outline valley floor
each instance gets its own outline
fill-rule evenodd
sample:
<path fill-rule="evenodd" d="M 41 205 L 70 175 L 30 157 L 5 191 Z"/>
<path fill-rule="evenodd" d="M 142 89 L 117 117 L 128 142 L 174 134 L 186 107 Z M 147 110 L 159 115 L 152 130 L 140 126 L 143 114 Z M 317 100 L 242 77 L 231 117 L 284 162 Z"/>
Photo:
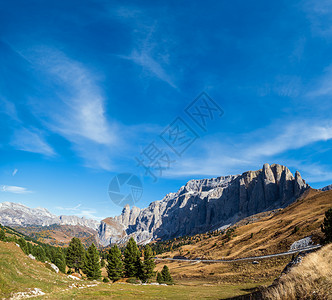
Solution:
<path fill-rule="evenodd" d="M 37 298 L 44 299 L 136 299 L 201 299 L 226 299 L 235 295 L 243 295 L 248 293 L 249 291 L 258 286 L 258 284 L 232 284 L 214 285 L 197 282 L 192 282 L 187 285 L 179 284 L 172 286 L 137 285 L 125 284 L 118 283 L 112 284 L 107 284 L 101 283 L 97 286 L 83 289 L 71 289 L 67 291 L 57 292 Z"/>

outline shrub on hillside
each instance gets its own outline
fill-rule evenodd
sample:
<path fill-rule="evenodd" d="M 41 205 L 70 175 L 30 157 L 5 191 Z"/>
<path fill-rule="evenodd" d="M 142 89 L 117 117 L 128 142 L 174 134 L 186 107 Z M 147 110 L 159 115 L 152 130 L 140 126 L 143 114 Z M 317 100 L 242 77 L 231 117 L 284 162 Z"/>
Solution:
<path fill-rule="evenodd" d="M 331 243 L 332 241 L 332 208 L 331 208 L 325 212 L 325 216 L 322 226 L 321 224 L 321 229 L 325 236 L 324 243 Z"/>
<path fill-rule="evenodd" d="M 132 278 L 128 278 L 126 281 L 127 283 L 134 284 L 141 284 L 141 281 L 139 280 L 135 277 L 130 277 Z"/>
<path fill-rule="evenodd" d="M 3 229 L 0 229 L 0 241 L 5 241 L 6 237 L 5 233 Z"/>

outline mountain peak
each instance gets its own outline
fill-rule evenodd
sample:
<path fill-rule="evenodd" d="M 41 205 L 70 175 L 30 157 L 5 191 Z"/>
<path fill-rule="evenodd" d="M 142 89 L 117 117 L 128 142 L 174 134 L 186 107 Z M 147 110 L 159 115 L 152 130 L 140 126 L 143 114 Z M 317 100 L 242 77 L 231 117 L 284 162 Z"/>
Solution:
<path fill-rule="evenodd" d="M 247 171 L 240 175 L 232 175 L 200 180 L 190 180 L 175 193 L 169 193 L 161 200 L 152 202 L 146 209 L 129 210 L 126 206 L 120 216 L 113 219 L 125 228 L 128 238 L 133 235 L 138 243 L 158 238 L 165 239 L 185 235 L 190 235 L 216 229 L 228 224 L 233 223 L 245 217 L 269 210 L 284 207 L 296 200 L 309 187 L 301 177 L 300 173 L 296 172 L 294 177 L 290 170 L 285 166 L 277 164 L 264 164 L 261 170 Z M 108 235 L 102 232 L 105 242 Z"/>

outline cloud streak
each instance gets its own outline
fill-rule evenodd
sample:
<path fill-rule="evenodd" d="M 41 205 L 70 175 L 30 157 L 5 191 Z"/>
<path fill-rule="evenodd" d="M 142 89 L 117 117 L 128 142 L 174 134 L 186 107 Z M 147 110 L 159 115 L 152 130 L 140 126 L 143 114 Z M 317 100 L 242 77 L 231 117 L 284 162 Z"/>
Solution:
<path fill-rule="evenodd" d="M 72 211 L 77 211 L 80 209 L 78 208 L 82 206 L 82 204 L 79 204 L 74 207 L 66 207 L 58 206 L 55 208 L 59 210 Z"/>
<path fill-rule="evenodd" d="M 36 129 L 21 128 L 14 131 L 10 144 L 18 150 L 41 154 L 46 156 L 51 157 L 55 156 L 56 154 L 52 147 L 46 142 L 43 136 L 42 132 Z"/>
<path fill-rule="evenodd" d="M 210 142 L 204 141 L 204 145 L 200 147 L 198 156 L 195 154 L 191 157 L 179 161 L 175 167 L 167 172 L 165 176 L 191 176 L 195 175 L 200 176 L 220 176 L 220 174 L 230 174 L 242 172 L 244 167 L 251 168 L 262 164 L 268 161 L 273 161 L 278 162 L 281 160 L 290 162 L 289 164 L 304 169 L 302 162 L 291 161 L 287 158 L 282 158 L 284 153 L 305 147 L 318 142 L 326 142 L 332 139 L 332 125 L 328 122 L 318 122 L 312 121 L 311 123 L 307 122 L 296 122 L 286 125 L 275 124 L 273 128 L 269 128 L 250 133 L 245 138 L 236 136 L 233 138 L 242 141 L 238 142 L 231 141 L 230 143 Z M 311 173 L 311 177 L 316 183 L 320 176 L 328 180 L 331 174 L 328 170 L 323 170 L 317 165 L 311 170 L 318 174 Z"/>
<path fill-rule="evenodd" d="M 160 80 L 166 83 L 174 89 L 178 89 L 174 81 L 174 79 L 167 70 L 169 66 L 169 59 L 170 55 L 169 46 L 173 41 L 166 38 L 164 31 L 161 36 L 159 26 L 160 24 L 155 19 L 150 17 L 147 11 L 133 7 L 120 7 L 110 13 L 120 21 L 125 21 L 125 23 L 130 25 L 134 37 L 133 41 L 134 45 L 129 55 L 118 55 L 119 58 L 129 60 L 142 68 L 147 73 L 151 76 Z"/>
<path fill-rule="evenodd" d="M 98 77 L 90 72 L 83 64 L 70 58 L 60 51 L 50 47 L 36 47 L 32 50 L 27 51 L 24 55 L 38 67 L 42 77 L 45 75 L 49 83 L 55 85 L 57 91 L 55 95 L 46 100 L 44 104 L 38 99 L 31 98 L 29 103 L 33 108 L 33 113 L 42 123 L 47 128 L 51 131 L 62 136 L 67 140 L 71 142 L 73 149 L 80 157 L 84 159 L 86 166 L 99 168 L 108 170 L 112 169 L 111 149 L 119 140 L 117 135 L 118 129 L 114 121 L 111 125 L 106 116 L 105 105 L 106 99 L 98 84 Z M 51 154 L 51 150 L 46 148 L 44 144 L 44 152 Z"/>
<path fill-rule="evenodd" d="M 17 194 L 28 194 L 33 192 L 27 189 L 23 187 L 15 186 L 0 185 L 0 192 L 5 192 Z"/>

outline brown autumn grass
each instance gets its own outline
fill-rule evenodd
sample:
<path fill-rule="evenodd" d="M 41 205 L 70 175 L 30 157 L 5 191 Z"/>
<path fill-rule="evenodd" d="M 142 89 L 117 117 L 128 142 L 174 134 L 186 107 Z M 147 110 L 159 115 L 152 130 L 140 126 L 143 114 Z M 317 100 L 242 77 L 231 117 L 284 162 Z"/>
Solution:
<path fill-rule="evenodd" d="M 189 258 L 193 258 L 202 257 L 208 259 L 239 258 L 243 257 L 264 255 L 288 251 L 293 242 L 310 235 L 313 236 L 314 241 L 317 243 L 322 235 L 320 227 L 323 220 L 325 211 L 332 206 L 332 191 L 322 192 L 314 189 L 310 189 L 297 201 L 285 208 L 273 213 L 259 216 L 258 220 L 254 222 L 241 222 L 236 225 L 235 234 L 230 241 L 225 241 L 222 236 L 215 236 L 190 245 L 182 246 L 181 253 L 178 251 L 168 252 L 157 256 L 164 257 L 172 257 L 176 255 L 184 255 Z"/>
<path fill-rule="evenodd" d="M 291 255 L 260 260 L 258 264 L 253 264 L 252 261 L 242 261 L 227 263 L 212 263 L 177 261 L 157 261 L 156 271 L 160 272 L 164 265 L 166 264 L 170 270 L 172 276 L 177 284 L 189 285 L 198 283 L 205 284 L 215 284 L 213 285 L 223 284 L 257 283 L 270 285 L 280 274 L 291 259 L 292 255 Z"/>
<path fill-rule="evenodd" d="M 291 269 L 289 273 L 281 277 L 276 286 L 271 287 L 263 292 L 264 299 L 278 300 L 289 299 L 287 300 L 304 299 L 332 299 L 332 244 L 329 244 L 318 251 L 307 255 L 299 265 Z"/>

